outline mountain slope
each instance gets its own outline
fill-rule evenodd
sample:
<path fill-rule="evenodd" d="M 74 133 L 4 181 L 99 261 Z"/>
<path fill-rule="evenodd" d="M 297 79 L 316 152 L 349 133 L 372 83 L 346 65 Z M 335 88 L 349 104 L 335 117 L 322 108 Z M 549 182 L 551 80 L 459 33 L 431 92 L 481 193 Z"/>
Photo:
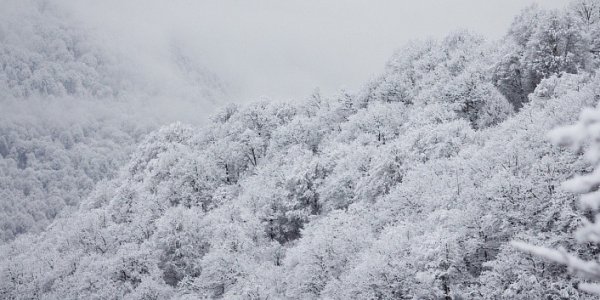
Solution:
<path fill-rule="evenodd" d="M 590 299 L 576 288 L 579 280 L 569 277 L 564 268 L 517 254 L 508 242 L 514 238 L 547 246 L 561 246 L 586 256 L 595 250 L 578 246 L 569 234 L 583 222 L 575 204 L 575 196 L 560 189 L 560 183 L 573 174 L 588 171 L 580 156 L 550 145 L 545 134 L 554 127 L 575 122 L 582 107 L 597 105 L 600 80 L 594 73 L 597 59 L 587 51 L 593 43 L 592 35 L 567 11 L 543 11 L 530 8 L 517 18 L 504 41 L 523 42 L 513 47 L 497 47 L 470 33 L 457 32 L 440 41 L 431 40 L 409 44 L 392 57 L 385 71 L 356 94 L 343 93 L 328 98 L 317 94 L 298 102 L 261 102 L 223 107 L 203 127 L 175 123 L 148 134 L 113 179 L 99 182 L 75 213 L 57 218 L 44 233 L 22 236 L 0 248 L 0 295 L 5 298 L 103 298 L 154 299 L 172 298 L 281 299 L 407 299 L 411 298 L 524 299 L 551 298 Z M 535 42 L 542 50 L 560 43 L 560 51 L 524 53 Z M 514 86 L 528 88 L 526 98 L 506 91 Z M 534 14 L 538 23 L 553 26 L 521 26 Z"/>
<path fill-rule="evenodd" d="M 95 34 L 94 29 L 84 27 L 59 3 L 43 0 L 3 1 L 0 19 L 0 146 L 0 245 L 25 232 L 41 232 L 58 214 L 76 209 L 78 204 L 93 188 L 97 182 L 112 177 L 127 160 L 137 144 L 146 134 L 164 124 L 180 119 L 193 120 L 210 110 L 215 97 L 225 97 L 219 81 L 190 57 L 189 53 L 173 50 L 170 62 L 174 71 L 170 78 L 160 78 L 172 84 L 156 84 L 158 79 L 150 78 L 143 73 L 143 66 L 130 59 L 131 53 L 123 53 L 113 49 Z"/>

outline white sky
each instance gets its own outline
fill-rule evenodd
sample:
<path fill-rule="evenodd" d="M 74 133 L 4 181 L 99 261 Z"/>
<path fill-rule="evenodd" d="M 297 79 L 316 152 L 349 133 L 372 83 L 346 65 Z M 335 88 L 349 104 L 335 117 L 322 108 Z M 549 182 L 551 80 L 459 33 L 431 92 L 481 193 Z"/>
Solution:
<path fill-rule="evenodd" d="M 370 78 L 380 72 L 393 51 L 411 39 L 443 36 L 452 30 L 468 29 L 494 39 L 501 37 L 506 31 L 514 16 L 523 8 L 537 1 L 517 0 L 264 0 L 161 1 L 155 0 L 106 0 L 102 1 L 82 0 L 63 0 L 84 21 L 103 34 L 107 34 L 118 46 L 133 55 L 145 57 L 144 63 L 153 64 L 152 58 L 157 59 L 174 43 L 185 48 L 204 64 L 234 88 L 233 101 L 251 100 L 264 96 L 274 99 L 285 99 L 305 97 L 318 87 L 325 93 L 331 93 L 343 88 L 355 91 Z M 539 4 L 544 7 L 557 8 L 565 6 L 568 0 L 540 0 Z"/>

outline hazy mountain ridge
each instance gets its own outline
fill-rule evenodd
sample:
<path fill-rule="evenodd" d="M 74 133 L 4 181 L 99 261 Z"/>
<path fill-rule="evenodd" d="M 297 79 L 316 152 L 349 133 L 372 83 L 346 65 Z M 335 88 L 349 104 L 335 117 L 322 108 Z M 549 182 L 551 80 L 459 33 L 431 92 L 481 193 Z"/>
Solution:
<path fill-rule="evenodd" d="M 142 66 L 128 57 L 133 54 L 119 51 L 96 35 L 93 28 L 89 28 L 79 22 L 58 2 L 42 0 L 4 1 L 0 17 L 0 163 L 0 243 L 4 243 L 23 233 L 42 231 L 63 209 L 72 210 L 91 191 L 97 182 L 112 177 L 127 160 L 139 141 L 148 133 L 161 125 L 178 119 L 191 120 L 210 111 L 215 97 L 223 98 L 225 94 L 219 80 L 191 58 L 179 63 L 189 54 L 174 51 L 171 63 L 185 65 L 187 69 L 173 68 L 174 72 L 170 79 L 171 85 L 157 85 L 157 79 L 144 75 Z"/>

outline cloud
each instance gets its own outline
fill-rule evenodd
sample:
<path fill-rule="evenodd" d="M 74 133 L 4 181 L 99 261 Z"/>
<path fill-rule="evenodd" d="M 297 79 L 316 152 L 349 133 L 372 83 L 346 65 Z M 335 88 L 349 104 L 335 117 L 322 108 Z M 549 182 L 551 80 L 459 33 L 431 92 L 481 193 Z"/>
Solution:
<path fill-rule="evenodd" d="M 276 99 L 292 99 L 307 96 L 316 86 L 327 94 L 344 87 L 355 91 L 373 75 L 381 71 L 386 61 L 395 50 L 411 39 L 442 36 L 453 30 L 466 28 L 494 39 L 502 37 L 515 14 L 533 1 L 511 0 L 448 0 L 400 1 L 384 0 L 372 1 L 350 0 L 266 0 L 174 1 L 62 0 L 62 4 L 85 24 L 123 53 L 127 53 L 140 63 L 148 74 L 160 81 L 172 72 L 168 57 L 174 45 L 185 50 L 189 58 L 213 72 L 227 84 L 230 93 L 221 100 L 246 101 L 265 96 Z M 547 0 L 540 4 L 546 7 L 562 7 L 565 1 Z"/>

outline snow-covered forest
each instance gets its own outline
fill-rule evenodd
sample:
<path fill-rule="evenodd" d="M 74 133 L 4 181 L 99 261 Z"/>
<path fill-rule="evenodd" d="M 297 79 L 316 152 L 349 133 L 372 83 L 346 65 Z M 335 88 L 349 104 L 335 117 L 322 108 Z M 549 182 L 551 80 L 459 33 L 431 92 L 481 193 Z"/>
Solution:
<path fill-rule="evenodd" d="M 523 8 L 500 40 L 489 40 L 475 32 L 457 29 L 441 39 L 423 38 L 400 47 L 378 75 L 355 92 L 344 91 L 328 96 L 317 91 L 301 99 L 280 99 L 223 104 L 228 87 L 176 42 L 164 63 L 170 73 L 151 72 L 126 55 L 90 37 L 90 30 L 62 13 L 50 0 L 13 1 L 0 12 L 0 299 L 595 299 L 600 293 L 600 224 L 595 224 L 600 201 L 600 81 L 600 0 L 574 0 L 562 9 L 547 9 L 536 5 Z M 218 107 L 209 117 L 198 115 L 207 107 Z"/>

